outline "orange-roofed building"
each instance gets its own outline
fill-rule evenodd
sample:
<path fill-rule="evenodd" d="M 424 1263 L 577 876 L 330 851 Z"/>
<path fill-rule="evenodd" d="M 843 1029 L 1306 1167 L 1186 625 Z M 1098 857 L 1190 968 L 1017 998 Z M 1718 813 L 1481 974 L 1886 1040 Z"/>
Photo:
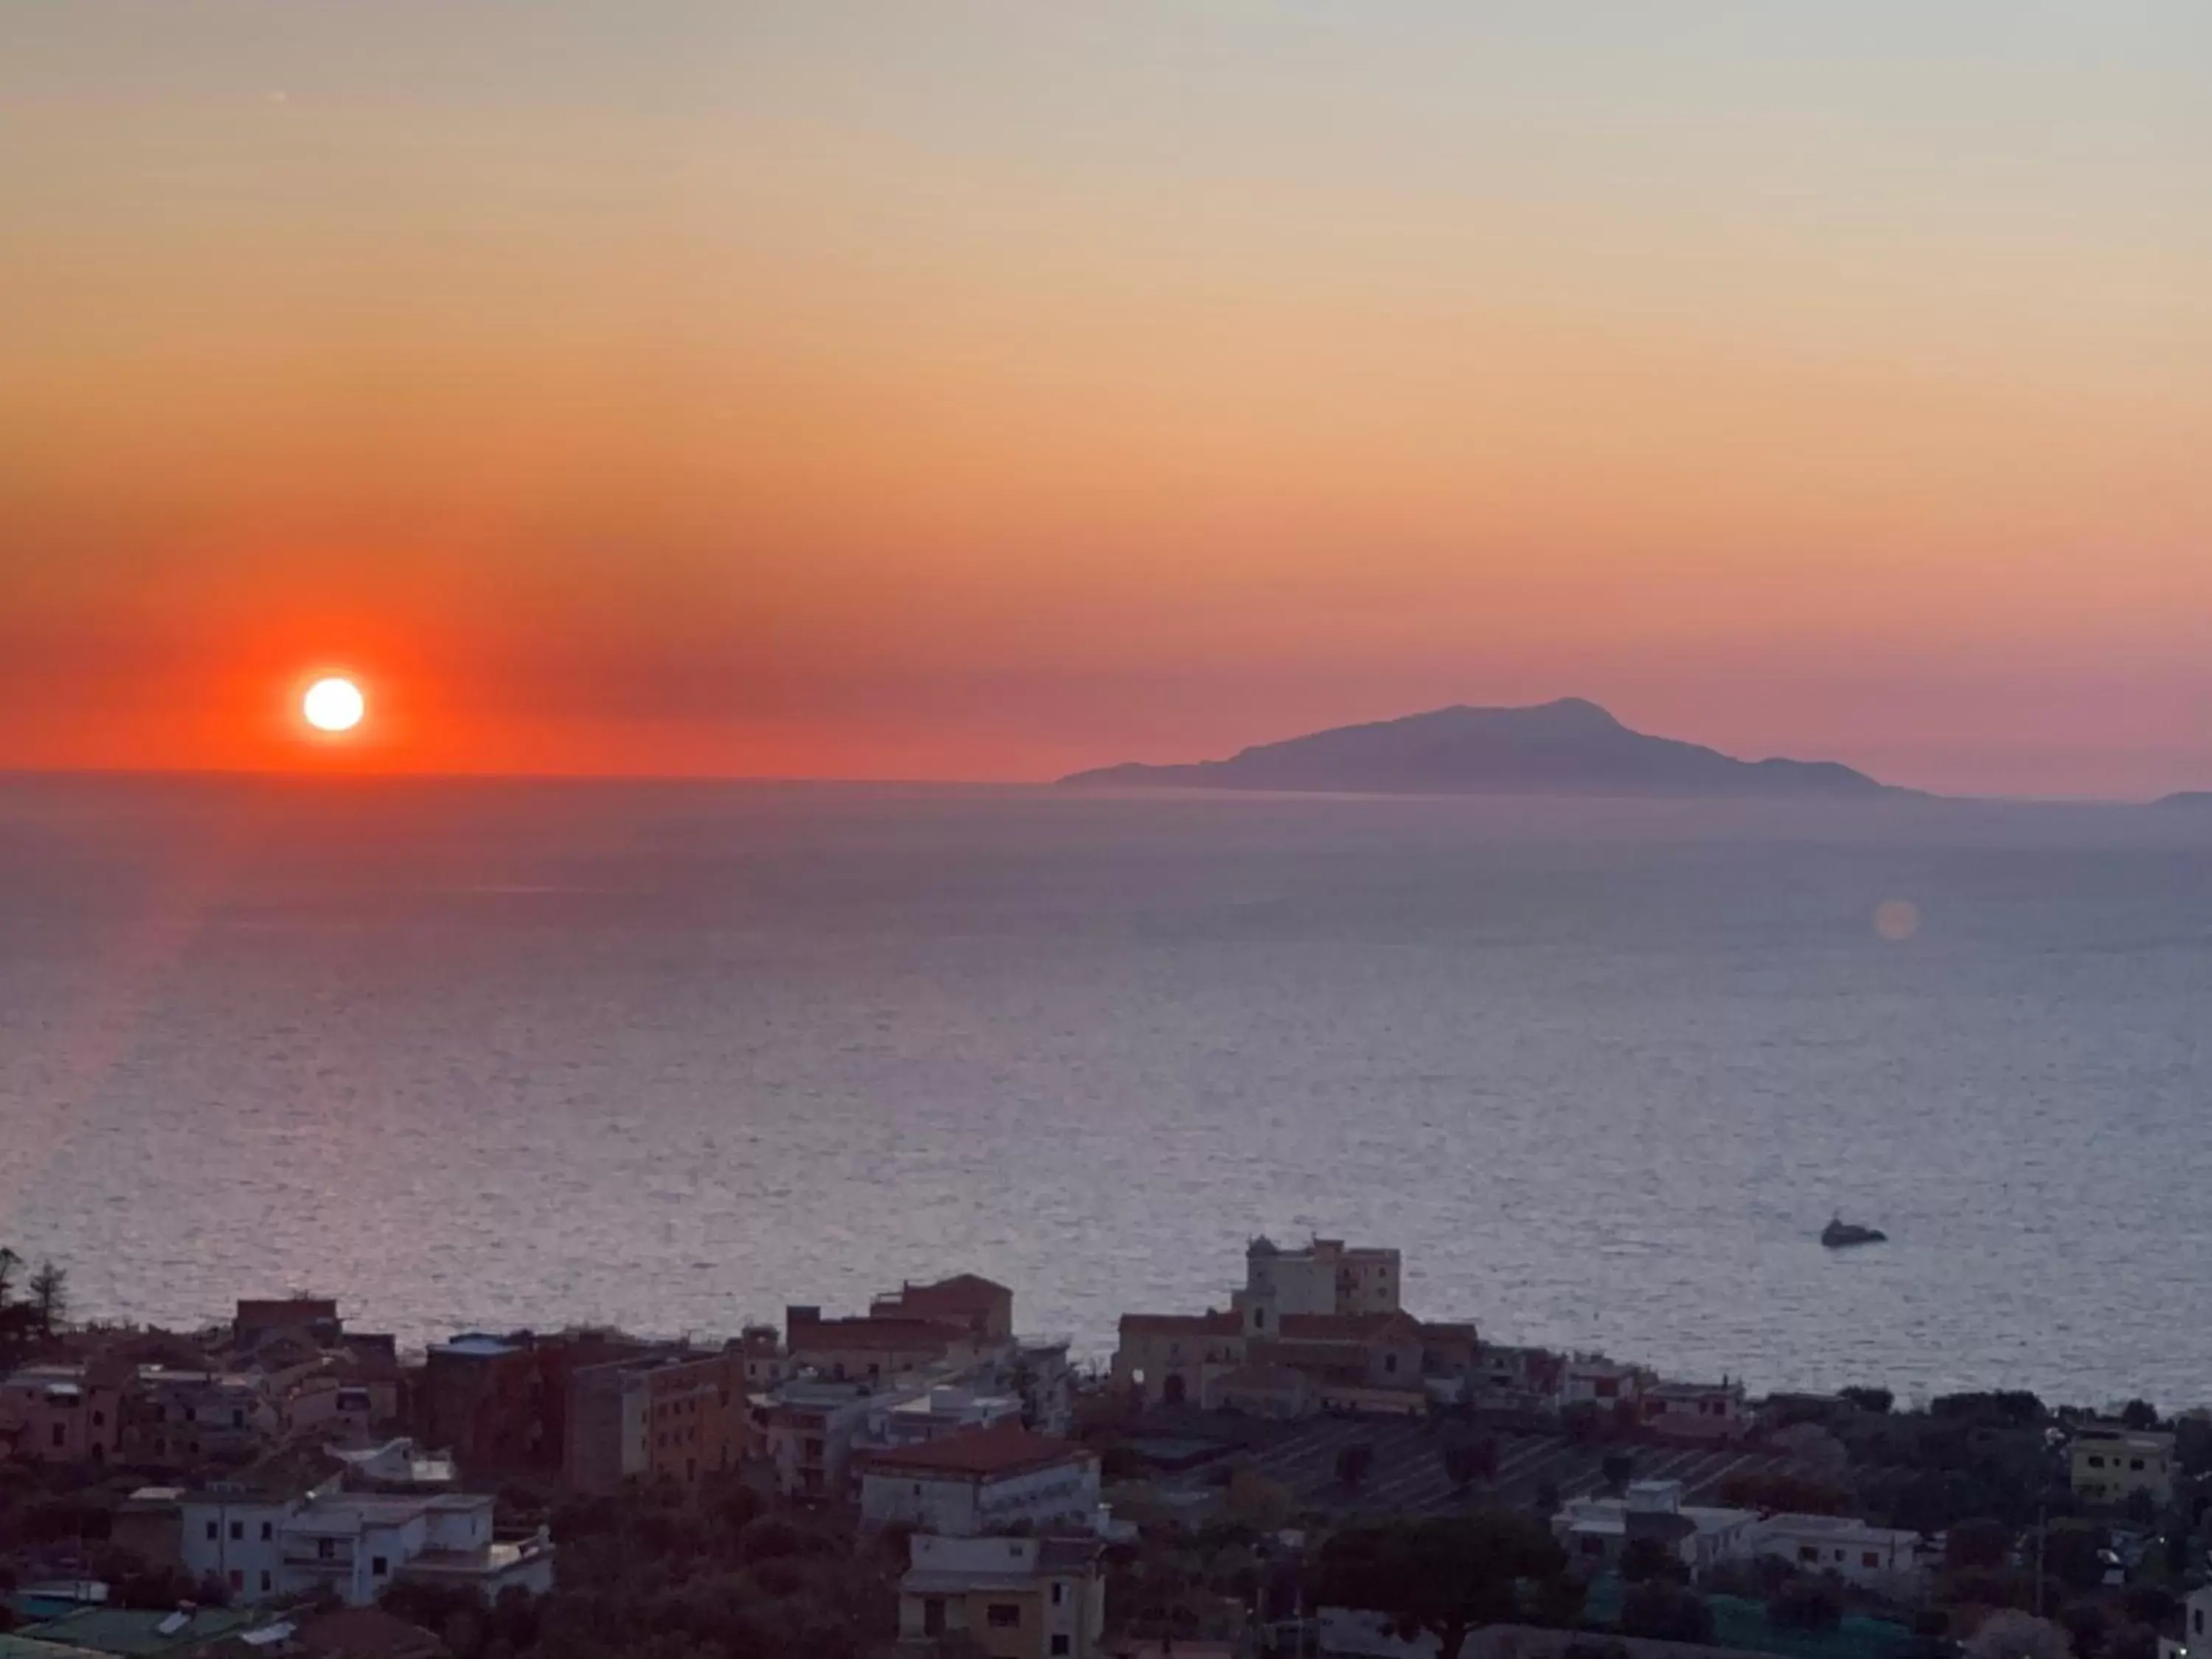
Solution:
<path fill-rule="evenodd" d="M 908 1447 L 872 1450 L 856 1456 L 862 1520 L 872 1525 L 903 1524 L 951 1537 L 1000 1532 L 1024 1522 L 1041 1528 L 1090 1526 L 1100 1508 L 1100 1460 L 1094 1451 L 1078 1444 L 1036 1434 L 1016 1422 L 1004 1422 Z"/>
<path fill-rule="evenodd" d="M 884 1316 L 862 1318 L 823 1318 L 817 1306 L 795 1305 L 787 1308 L 786 1341 L 787 1368 L 793 1371 L 810 1370 L 829 1382 L 853 1381 L 880 1385 L 940 1366 L 956 1371 L 977 1365 L 991 1346 L 962 1324 Z"/>
<path fill-rule="evenodd" d="M 877 1297 L 871 1306 L 870 1317 L 893 1320 L 915 1320 L 957 1325 L 983 1341 L 1006 1341 L 1013 1335 L 1012 1290 L 976 1274 L 963 1273 L 928 1285 L 905 1284 L 900 1291 Z"/>

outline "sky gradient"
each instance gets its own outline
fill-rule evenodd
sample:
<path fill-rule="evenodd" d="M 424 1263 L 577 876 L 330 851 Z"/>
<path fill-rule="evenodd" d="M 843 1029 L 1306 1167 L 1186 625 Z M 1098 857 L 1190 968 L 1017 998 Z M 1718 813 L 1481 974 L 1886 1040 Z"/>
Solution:
<path fill-rule="evenodd" d="M 1592 696 L 1633 725 L 1731 750 L 1841 758 L 1899 782 L 1972 792 L 2133 796 L 2212 784 L 2212 9 L 2194 0 L 1618 3 L 1252 0 L 794 4 L 76 0 L 0 9 L 0 766 L 250 767 L 1024 779 L 1123 759 L 1187 760 L 1315 727 L 1443 704 Z M 325 671 L 358 674 L 375 713 L 358 743 L 313 746 L 291 720 L 297 689 Z"/>

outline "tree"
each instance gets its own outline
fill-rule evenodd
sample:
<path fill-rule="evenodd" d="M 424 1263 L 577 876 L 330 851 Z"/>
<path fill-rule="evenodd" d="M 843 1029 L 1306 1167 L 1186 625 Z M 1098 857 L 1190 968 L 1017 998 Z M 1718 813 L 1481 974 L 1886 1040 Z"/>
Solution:
<path fill-rule="evenodd" d="M 1964 1645 L 1968 1659 L 2070 1659 L 2071 1649 L 2066 1632 L 2057 1625 L 2016 1609 L 2004 1608 L 1990 1613 Z"/>
<path fill-rule="evenodd" d="M 46 1260 L 30 1279 L 27 1287 L 37 1330 L 41 1339 L 51 1340 L 65 1321 L 68 1305 L 65 1270 Z"/>
<path fill-rule="evenodd" d="M 1617 1451 L 1607 1454 L 1601 1462 L 1601 1477 L 1607 1492 L 1617 1495 L 1624 1490 L 1634 1474 L 1634 1459 L 1629 1453 Z"/>
<path fill-rule="evenodd" d="M 1620 1555 L 1620 1571 L 1623 1580 L 1632 1585 L 1662 1578 L 1682 1582 L 1687 1573 L 1677 1553 L 1659 1538 L 1646 1535 L 1629 1540 Z"/>
<path fill-rule="evenodd" d="M 1823 1578 L 1799 1576 L 1784 1583 L 1766 1603 L 1767 1620 L 1777 1628 L 1808 1631 L 1834 1630 L 1839 1626 L 1844 1609 L 1843 1598 L 1834 1584 Z"/>
<path fill-rule="evenodd" d="M 1713 1634 L 1713 1615 L 1703 1598 L 1680 1585 L 1665 1579 L 1655 1579 L 1631 1589 L 1623 1598 L 1619 1620 L 1624 1635 L 1687 1643 L 1709 1643 Z"/>
<path fill-rule="evenodd" d="M 2052 1522 L 2045 1531 L 2042 1545 L 2042 1571 L 2076 1591 L 2087 1591 L 2102 1584 L 2106 1567 L 2101 1553 L 2108 1543 L 2103 1528 L 2079 1517 L 2064 1517 Z"/>
<path fill-rule="evenodd" d="M 1340 1449 L 1335 1461 L 1336 1480 L 1346 1487 L 1356 1490 L 1364 1485 L 1374 1462 L 1375 1454 L 1372 1445 L 1365 1443 L 1354 1443 Z"/>
<path fill-rule="evenodd" d="M 2138 1398 L 2130 1400 L 2121 1412 L 2122 1425 L 2130 1431 L 2142 1431 L 2155 1430 L 2159 1425 L 2159 1415 L 2155 1407 L 2146 1401 Z"/>
<path fill-rule="evenodd" d="M 1894 1396 L 1892 1391 L 1882 1387 L 1848 1387 L 1841 1390 L 1839 1397 L 1861 1410 L 1877 1416 L 1890 1413 L 1894 1403 Z"/>
<path fill-rule="evenodd" d="M 2097 1654 L 2104 1644 L 2109 1622 L 2105 1611 L 2096 1601 L 2085 1600 L 2070 1603 L 2060 1611 L 2057 1621 L 2067 1632 L 2075 1652 L 2081 1655 Z"/>
<path fill-rule="evenodd" d="M 1994 1518 L 1980 1517 L 1959 1522 L 1947 1531 L 1945 1544 L 1947 1565 L 1954 1569 L 1978 1568 L 1996 1569 L 2007 1565 L 2014 1543 L 2009 1530 Z"/>
<path fill-rule="evenodd" d="M 1545 1581 L 1564 1574 L 1566 1557 L 1547 1528 L 1522 1514 L 1480 1510 L 1469 1515 L 1350 1528 L 1330 1538 L 1313 1566 L 1309 1588 L 1310 1604 L 1339 1606 L 1382 1613 L 1392 1620 L 1400 1636 L 1409 1639 L 1425 1632 L 1437 1638 L 1441 1654 L 1457 1654 L 1470 1628 L 1517 1617 L 1516 1580 Z"/>
<path fill-rule="evenodd" d="M 22 1258 L 7 1246 L 0 1245 L 0 1308 L 5 1308 L 9 1302 L 12 1290 L 11 1280 L 23 1264 Z"/>

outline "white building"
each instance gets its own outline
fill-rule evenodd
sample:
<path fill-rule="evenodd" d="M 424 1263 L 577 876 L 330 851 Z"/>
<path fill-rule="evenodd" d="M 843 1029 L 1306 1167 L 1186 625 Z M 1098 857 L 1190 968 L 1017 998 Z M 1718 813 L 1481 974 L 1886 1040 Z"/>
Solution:
<path fill-rule="evenodd" d="M 1750 1559 L 1757 1552 L 1759 1516 L 1753 1510 L 1683 1504 L 1683 1485 L 1675 1480 L 1632 1482 L 1622 1498 L 1587 1497 L 1571 1500 L 1552 1518 L 1553 1532 L 1571 1559 L 1592 1565 L 1616 1565 L 1629 1542 L 1640 1538 L 1654 1539 L 1694 1573 L 1724 1563 Z"/>
<path fill-rule="evenodd" d="M 857 1458 L 862 1521 L 872 1525 L 902 1524 L 950 1537 L 971 1537 L 1026 1522 L 1037 1526 L 1093 1526 L 1100 1507 L 1100 1464 L 1097 1454 L 1080 1445 L 1035 1435 L 1014 1421 L 934 1441 L 864 1453 Z"/>
<path fill-rule="evenodd" d="M 964 1632 L 993 1659 L 1091 1659 L 1100 1653 L 1104 1626 L 1104 1589 L 1096 1541 L 1050 1538 L 957 1538 L 916 1534 L 910 1541 L 910 1565 L 900 1584 L 899 1632 L 902 1644 L 933 1643 Z"/>
<path fill-rule="evenodd" d="M 551 1590 L 553 1546 L 543 1530 L 527 1541 L 500 1541 L 495 1537 L 493 1498 L 443 1491 L 396 1493 L 349 1492 L 335 1475 L 301 1493 L 253 1492 L 242 1483 L 185 1494 L 179 1504 L 181 1565 L 196 1578 L 212 1575 L 244 1604 L 303 1596 L 327 1588 L 349 1606 L 368 1605 L 396 1578 L 428 1579 L 471 1588 L 489 1601 L 511 1586 L 540 1595 Z"/>
<path fill-rule="evenodd" d="M 1022 1420 L 1024 1402 L 1017 1395 L 981 1394 L 957 1385 L 939 1385 L 919 1393 L 879 1397 L 868 1408 L 861 1439 L 855 1443 L 854 1450 L 896 1448 L 923 1443 L 978 1428 Z"/>
<path fill-rule="evenodd" d="M 1674 1437 L 1707 1440 L 1730 1440 L 1749 1434 L 1753 1419 L 1742 1383 L 1724 1378 L 1718 1384 L 1668 1381 L 1647 1382 L 1640 1388 L 1639 1413 L 1650 1431 Z"/>
<path fill-rule="evenodd" d="M 2192 1656 L 2212 1655 L 2212 1585 L 2193 1590 L 2184 1600 L 2181 1636 L 2178 1642 L 2161 1638 L 2159 1646 L 2159 1659 L 2192 1659 Z"/>
<path fill-rule="evenodd" d="M 1854 1518 L 1812 1515 L 1778 1514 L 1765 1517 L 1758 1524 L 1754 1556 L 1778 1558 L 1808 1573 L 1831 1573 L 1856 1585 L 1891 1594 L 1907 1594 L 1917 1587 L 1924 1573 L 1927 1546 L 1920 1534 L 1908 1530 L 1875 1527 Z"/>
<path fill-rule="evenodd" d="M 1577 1355 L 1568 1359 L 1562 1367 L 1559 1401 L 1562 1407 L 1590 1403 L 1607 1411 L 1624 1402 L 1632 1407 L 1638 1403 L 1646 1383 L 1653 1380 L 1648 1371 L 1638 1366 L 1610 1360 L 1597 1355 Z"/>

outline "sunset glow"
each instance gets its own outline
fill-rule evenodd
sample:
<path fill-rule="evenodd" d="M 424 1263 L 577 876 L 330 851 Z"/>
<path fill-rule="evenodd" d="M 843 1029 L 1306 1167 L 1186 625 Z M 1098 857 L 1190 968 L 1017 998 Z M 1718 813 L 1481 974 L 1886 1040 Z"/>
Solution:
<path fill-rule="evenodd" d="M 303 656 L 337 648 L 378 665 L 368 769 L 1024 780 L 1131 757 L 1167 762 L 1441 704 L 1593 697 L 1635 726 L 1745 753 L 1819 755 L 1930 788 L 2137 796 L 2212 781 L 2212 12 L 2192 0 L 2034 7 L 1729 7 L 1259 4 L 735 6 L 316 7 L 237 0 L 223 28 L 160 0 L 107 0 L 0 15 L 0 191 L 17 339 L 0 384 L 0 766 L 290 767 L 320 763 L 264 714 Z"/>

